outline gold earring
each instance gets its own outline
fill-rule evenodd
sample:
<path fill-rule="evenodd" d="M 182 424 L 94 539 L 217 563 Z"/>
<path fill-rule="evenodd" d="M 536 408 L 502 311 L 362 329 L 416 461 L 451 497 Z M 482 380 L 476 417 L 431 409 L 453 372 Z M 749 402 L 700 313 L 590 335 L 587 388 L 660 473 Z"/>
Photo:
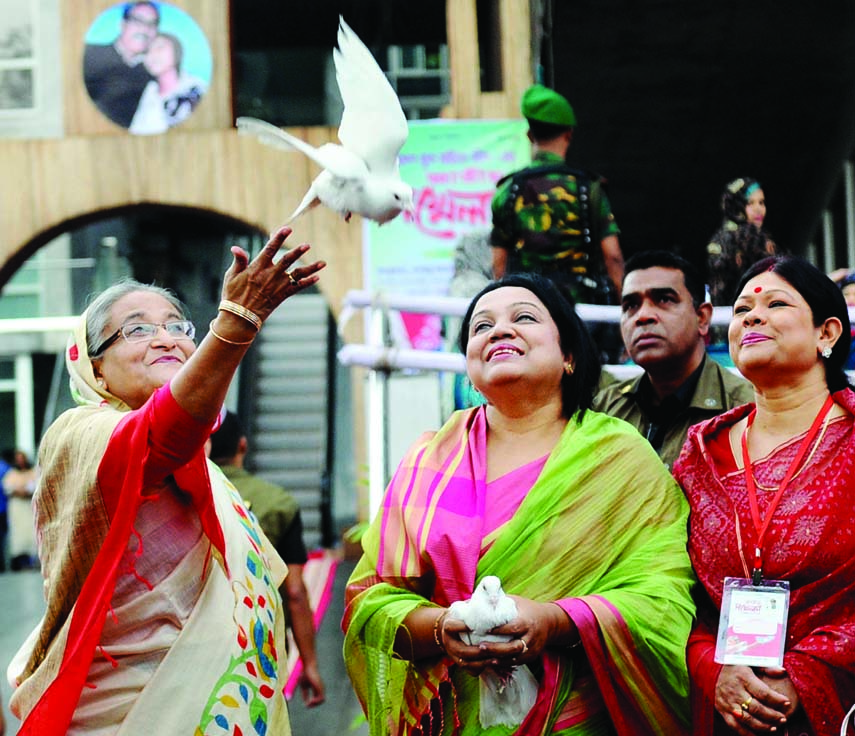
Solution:
<path fill-rule="evenodd" d="M 564 370 L 565 374 L 570 375 L 572 375 L 574 370 L 573 364 L 570 362 L 568 362 L 564 364 Z"/>

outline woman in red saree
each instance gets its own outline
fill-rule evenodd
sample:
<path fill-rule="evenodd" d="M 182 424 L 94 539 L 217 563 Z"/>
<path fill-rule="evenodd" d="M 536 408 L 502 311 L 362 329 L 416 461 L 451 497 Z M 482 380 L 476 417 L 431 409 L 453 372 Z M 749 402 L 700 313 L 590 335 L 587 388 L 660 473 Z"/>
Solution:
<path fill-rule="evenodd" d="M 756 403 L 741 407 L 692 428 L 674 472 L 691 505 L 689 552 L 702 587 L 698 592 L 698 619 L 688 647 L 695 735 L 777 733 L 835 736 L 855 696 L 855 420 L 855 397 L 842 370 L 850 345 L 850 320 L 840 290 L 814 266 L 796 257 L 767 258 L 749 269 L 740 282 L 729 331 L 730 352 L 737 367 L 755 386 Z M 764 580 L 787 580 L 791 589 L 782 669 L 714 662 L 724 577 L 750 578 L 755 567 L 761 567 Z"/>
<path fill-rule="evenodd" d="M 344 621 L 346 665 L 373 734 L 454 734 L 604 736 L 680 735 L 686 732 L 688 691 L 684 656 L 693 611 L 690 596 L 692 576 L 685 547 L 687 507 L 678 487 L 647 442 L 628 423 L 589 410 L 600 371 L 595 349 L 583 324 L 552 282 L 532 275 L 514 274 L 491 284 L 475 297 L 463 321 L 461 340 L 469 377 L 488 405 L 454 414 L 438 432 L 426 435 L 410 449 L 391 482 L 380 512 L 363 539 L 364 555 L 348 583 Z M 452 602 L 468 599 L 481 579 L 495 574 L 517 602 L 518 617 L 496 630 L 511 641 L 469 646 L 459 638 L 467 627 L 447 611 Z M 536 701 L 524 716 L 485 729 L 478 675 L 488 666 L 503 670 L 526 664 L 537 679 Z"/>

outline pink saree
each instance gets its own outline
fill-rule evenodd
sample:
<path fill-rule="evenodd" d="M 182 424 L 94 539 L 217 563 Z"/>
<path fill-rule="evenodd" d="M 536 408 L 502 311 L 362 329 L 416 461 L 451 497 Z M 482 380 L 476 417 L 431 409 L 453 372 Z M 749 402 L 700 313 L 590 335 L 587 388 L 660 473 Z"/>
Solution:
<path fill-rule="evenodd" d="M 480 576 L 498 574 L 507 592 L 559 603 L 577 623 L 594 680 L 577 679 L 572 651 L 551 651 L 544 656 L 537 703 L 519 728 L 495 727 L 494 734 L 596 734 L 615 729 L 620 734 L 684 734 L 687 690 L 684 649 L 693 613 L 689 593 L 692 577 L 685 550 L 686 508 L 678 488 L 653 451 L 628 424 L 590 411 L 581 422 L 571 419 L 537 479 L 513 514 L 492 532 L 485 529 L 488 500 L 485 459 L 487 429 L 484 408 L 456 413 L 439 432 L 417 442 L 402 462 L 389 486 L 382 510 L 362 541 L 365 553 L 348 583 L 344 622 L 346 664 L 373 734 L 479 734 L 477 680 L 458 670 L 448 658 L 407 662 L 392 655 L 392 644 L 400 623 L 415 606 L 445 605 L 469 597 Z M 604 704 L 599 712 L 573 711 L 579 692 L 594 681 Z"/>

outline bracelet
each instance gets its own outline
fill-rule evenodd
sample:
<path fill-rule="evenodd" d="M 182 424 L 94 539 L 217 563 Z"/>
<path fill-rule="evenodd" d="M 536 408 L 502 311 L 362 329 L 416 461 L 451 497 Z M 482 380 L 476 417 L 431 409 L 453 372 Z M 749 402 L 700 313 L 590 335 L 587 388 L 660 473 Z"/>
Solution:
<path fill-rule="evenodd" d="M 239 346 L 245 346 L 250 345 L 253 341 L 253 339 L 243 342 L 239 342 L 228 339 L 218 334 L 214 329 L 213 324 L 215 320 L 212 320 L 209 326 L 209 331 L 214 337 L 222 342 L 230 345 Z"/>
<path fill-rule="evenodd" d="M 435 620 L 433 627 L 433 634 L 434 640 L 440 650 L 445 651 L 445 647 L 443 645 L 441 640 L 439 631 L 439 627 L 442 621 L 448 614 L 448 609 L 445 609 Z"/>
<path fill-rule="evenodd" d="M 261 329 L 262 322 L 261 318 L 251 311 L 243 306 L 234 302 L 227 300 L 222 300 L 218 306 L 218 310 L 229 312 L 244 319 L 252 324 L 257 331 Z"/>

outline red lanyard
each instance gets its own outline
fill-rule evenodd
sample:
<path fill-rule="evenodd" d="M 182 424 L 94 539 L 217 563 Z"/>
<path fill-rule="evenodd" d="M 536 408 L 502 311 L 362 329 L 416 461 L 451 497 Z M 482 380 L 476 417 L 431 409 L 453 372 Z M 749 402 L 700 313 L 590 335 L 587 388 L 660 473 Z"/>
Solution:
<path fill-rule="evenodd" d="M 832 396 L 829 395 L 803 440 L 780 485 L 767 511 L 765 518 L 761 520 L 760 516 L 752 464 L 749 455 L 747 445 L 747 438 L 748 430 L 752 424 L 756 414 L 756 408 L 749 414 L 746 427 L 742 434 L 741 441 L 745 478 L 752 518 L 757 535 L 752 581 L 756 586 L 762 582 L 762 551 L 763 541 L 773 515 L 788 485 L 801 463 L 808 449 L 816 437 L 834 402 Z"/>

